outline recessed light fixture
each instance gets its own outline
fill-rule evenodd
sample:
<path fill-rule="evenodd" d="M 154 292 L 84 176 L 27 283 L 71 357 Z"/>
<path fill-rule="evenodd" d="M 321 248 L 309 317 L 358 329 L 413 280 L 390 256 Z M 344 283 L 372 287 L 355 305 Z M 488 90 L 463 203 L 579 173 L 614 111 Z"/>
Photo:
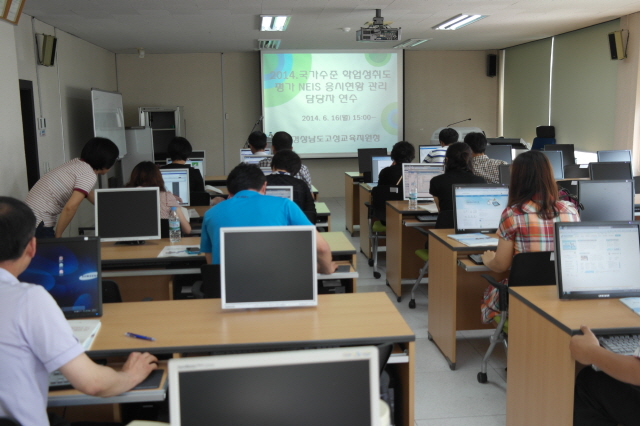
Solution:
<path fill-rule="evenodd" d="M 460 14 L 456 16 L 445 21 L 440 24 L 431 28 L 438 30 L 455 30 L 465 26 L 482 19 L 488 15 L 476 15 L 464 14 Z"/>
<path fill-rule="evenodd" d="M 285 31 L 289 23 L 291 16 L 283 15 L 261 15 L 261 31 Z"/>
<path fill-rule="evenodd" d="M 405 49 L 414 47 L 419 45 L 432 39 L 408 39 L 408 40 L 398 44 L 392 47 L 396 48 L 400 48 Z"/>
<path fill-rule="evenodd" d="M 258 46 L 259 50 L 267 50 L 278 49 L 280 46 L 281 40 L 279 39 L 265 40 L 267 39 L 259 39 L 258 42 Z"/>

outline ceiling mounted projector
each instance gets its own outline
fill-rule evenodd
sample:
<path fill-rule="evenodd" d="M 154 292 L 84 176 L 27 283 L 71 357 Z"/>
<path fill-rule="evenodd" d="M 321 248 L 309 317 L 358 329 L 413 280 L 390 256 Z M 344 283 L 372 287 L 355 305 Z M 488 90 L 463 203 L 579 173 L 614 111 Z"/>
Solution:
<path fill-rule="evenodd" d="M 373 19 L 373 22 L 367 27 L 361 27 L 356 33 L 356 40 L 364 42 L 373 42 L 396 41 L 401 40 L 401 28 L 391 28 L 387 25 L 384 24 L 384 19 L 381 15 L 381 9 L 376 9 L 376 15 Z"/>

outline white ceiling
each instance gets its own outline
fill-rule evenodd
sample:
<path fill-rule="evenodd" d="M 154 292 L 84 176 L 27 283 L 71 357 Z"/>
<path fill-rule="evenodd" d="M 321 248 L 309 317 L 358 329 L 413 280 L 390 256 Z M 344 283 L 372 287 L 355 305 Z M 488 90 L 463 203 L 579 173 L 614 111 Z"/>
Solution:
<path fill-rule="evenodd" d="M 480 50 L 499 49 L 559 34 L 603 22 L 640 11 L 640 0 L 27 0 L 23 12 L 53 26 L 115 53 L 136 53 L 136 48 L 143 47 L 149 54 L 166 53 L 239 52 L 257 50 L 257 39 L 282 38 L 280 49 L 363 49 L 390 48 L 398 42 L 363 43 L 355 41 L 355 31 L 375 16 L 375 9 L 382 9 L 382 16 L 395 27 L 402 27 L 402 40 L 413 38 L 433 38 L 414 50 Z M 456 31 L 434 31 L 432 27 L 459 13 L 490 15 L 485 19 Z M 259 32 L 259 14 L 292 14 L 288 30 L 284 32 Z M 351 27 L 351 32 L 344 32 L 343 27 Z"/>

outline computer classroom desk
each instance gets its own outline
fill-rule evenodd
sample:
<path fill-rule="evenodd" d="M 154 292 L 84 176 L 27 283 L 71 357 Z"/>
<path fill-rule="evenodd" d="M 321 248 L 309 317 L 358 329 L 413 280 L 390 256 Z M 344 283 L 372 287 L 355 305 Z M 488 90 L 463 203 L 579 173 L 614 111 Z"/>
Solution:
<path fill-rule="evenodd" d="M 355 232 L 355 227 L 361 224 L 365 224 L 368 222 L 361 222 L 359 217 L 360 213 L 360 205 L 358 184 L 363 181 L 363 176 L 358 172 L 345 172 L 345 203 L 346 225 L 346 229 L 352 237 Z M 362 226 L 360 230 L 362 233 Z"/>
<path fill-rule="evenodd" d="M 372 249 L 370 240 L 369 223 L 369 209 L 365 203 L 371 203 L 371 195 L 372 187 L 367 183 L 362 182 L 357 185 L 357 192 L 358 194 L 357 199 L 359 203 L 357 211 L 359 217 L 360 229 L 359 235 L 360 251 L 370 260 L 372 256 Z M 379 247 L 386 245 L 386 239 L 381 239 L 379 242 Z M 346 205 L 349 204 L 345 201 Z"/>
<path fill-rule="evenodd" d="M 479 275 L 484 274 L 491 275 L 499 281 L 508 276 L 508 273 L 496 273 L 491 271 L 483 265 L 475 265 L 468 258 L 468 254 L 482 253 L 486 250 L 495 250 L 496 246 L 484 247 L 469 247 L 446 236 L 455 233 L 455 229 L 429 229 L 429 274 L 428 297 L 429 302 L 428 317 L 428 338 L 434 342 L 445 357 L 451 369 L 455 369 L 456 363 L 456 331 L 492 328 L 491 325 L 482 324 L 481 319 L 480 307 L 485 288 L 490 284 Z"/>
<path fill-rule="evenodd" d="M 93 358 L 125 355 L 132 351 L 147 351 L 157 354 L 189 354 L 209 352 L 220 353 L 231 351 L 266 351 L 276 349 L 318 348 L 332 346 L 375 345 L 390 342 L 398 344 L 405 352 L 392 357 L 390 362 L 397 373 L 401 384 L 401 420 L 398 424 L 414 426 L 414 405 L 415 335 L 384 292 L 318 296 L 318 307 L 272 309 L 222 310 L 220 299 L 208 299 L 105 304 L 101 329 L 88 354 Z M 154 342 L 124 337 L 124 332 L 132 332 L 156 338 Z"/>
<path fill-rule="evenodd" d="M 228 195 L 226 188 L 226 184 L 227 176 L 220 175 L 218 176 L 204 176 L 205 184 L 217 187 L 225 187 L 224 189 L 218 188 L 222 190 Z M 314 200 L 317 201 L 319 197 L 319 191 L 313 184 L 311 191 L 314 197 Z"/>
<path fill-rule="evenodd" d="M 586 300 L 559 300 L 557 286 L 509 287 L 510 298 L 509 313 L 509 350 L 507 363 L 508 373 L 506 423 L 511 426 L 527 426 L 533 423 L 548 426 L 571 426 L 573 422 L 574 388 L 576 371 L 582 367 L 572 359 L 569 349 L 570 337 L 578 332 L 581 325 L 587 325 L 597 334 L 606 334 L 624 329 L 628 333 L 640 333 L 640 317 L 616 299 Z"/>
<path fill-rule="evenodd" d="M 205 256 L 171 257 L 157 258 L 164 247 L 171 245 L 169 239 L 148 240 L 146 244 L 137 246 L 117 245 L 112 242 L 105 242 L 101 244 L 102 269 L 102 277 L 106 279 L 113 279 L 118 283 L 122 297 L 124 301 L 138 301 L 148 297 L 154 300 L 169 300 L 173 298 L 173 279 L 174 275 L 193 274 L 199 274 L 201 265 L 206 262 Z M 338 279 L 345 280 L 346 292 L 355 292 L 357 283 L 356 260 L 356 249 L 342 232 L 329 232 L 321 234 L 328 243 L 331 249 L 333 259 L 342 264 L 352 264 L 351 272 L 328 275 L 319 275 L 319 279 Z M 200 237 L 183 237 L 179 245 L 200 247 Z"/>

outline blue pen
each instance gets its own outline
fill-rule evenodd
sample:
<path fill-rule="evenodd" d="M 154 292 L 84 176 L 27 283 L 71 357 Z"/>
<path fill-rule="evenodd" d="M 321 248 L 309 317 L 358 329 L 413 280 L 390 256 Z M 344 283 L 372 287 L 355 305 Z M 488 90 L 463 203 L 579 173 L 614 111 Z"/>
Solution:
<path fill-rule="evenodd" d="M 144 340 L 150 341 L 154 341 L 156 340 L 155 338 L 137 334 L 127 332 L 126 331 L 125 336 L 139 339 Z"/>

